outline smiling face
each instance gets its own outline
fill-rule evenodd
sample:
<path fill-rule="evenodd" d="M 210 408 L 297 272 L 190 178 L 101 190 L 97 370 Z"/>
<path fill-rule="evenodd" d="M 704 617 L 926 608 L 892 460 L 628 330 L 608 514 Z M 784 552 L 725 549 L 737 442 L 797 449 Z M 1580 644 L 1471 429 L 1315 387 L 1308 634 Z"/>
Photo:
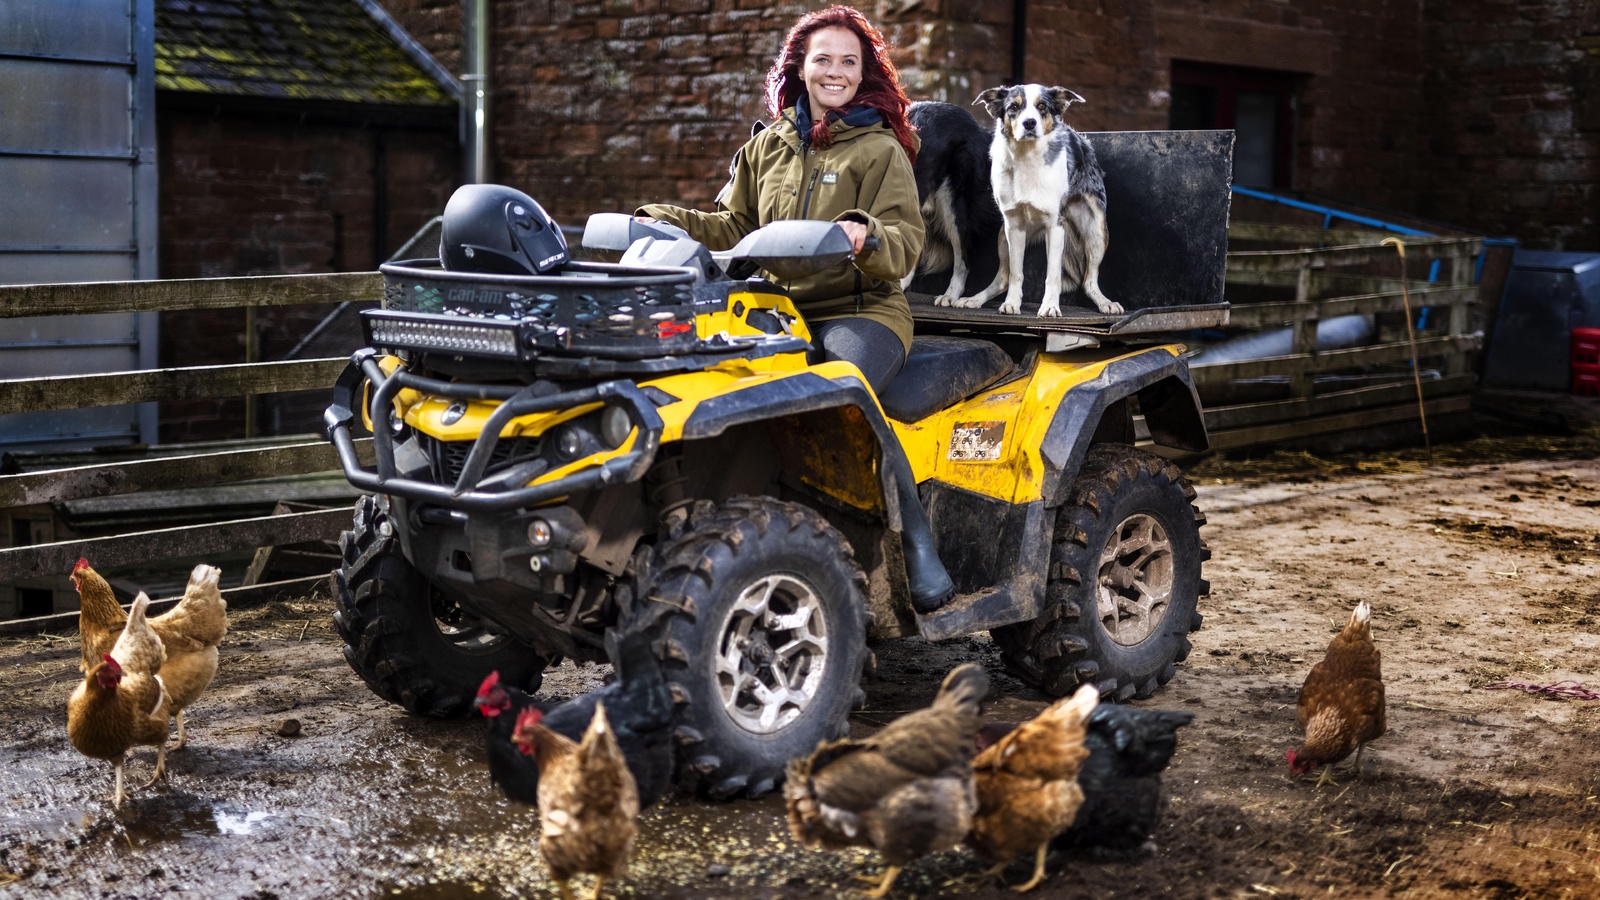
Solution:
<path fill-rule="evenodd" d="M 820 121 L 827 110 L 839 108 L 849 103 L 855 96 L 862 78 L 862 47 L 859 38 L 850 30 L 838 27 L 821 28 L 810 36 L 802 72 L 802 79 L 810 100 L 810 111 L 814 121 Z"/>

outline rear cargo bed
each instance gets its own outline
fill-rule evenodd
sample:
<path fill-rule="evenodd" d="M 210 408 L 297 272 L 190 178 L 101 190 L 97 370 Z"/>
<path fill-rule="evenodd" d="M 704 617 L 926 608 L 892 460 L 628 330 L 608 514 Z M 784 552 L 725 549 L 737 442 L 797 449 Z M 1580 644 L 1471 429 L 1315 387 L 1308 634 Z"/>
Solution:
<path fill-rule="evenodd" d="M 1131 336 L 1220 326 L 1228 322 L 1228 304 L 1223 295 L 1234 134 L 1230 131 L 1086 132 L 1104 171 L 1107 190 L 1108 251 L 1099 276 L 1104 293 L 1127 311 L 1119 316 L 1101 314 L 1078 292 L 1063 298 L 1061 318 L 1033 317 L 1044 285 L 1044 250 L 1042 244 L 1030 247 L 1025 264 L 1024 302 L 1021 316 L 1001 316 L 998 296 L 981 310 L 932 307 L 932 300 L 948 284 L 948 271 L 919 276 L 908 289 L 914 318 L 934 331 L 962 325 L 981 331 L 1010 330 L 1077 333 L 1100 336 Z M 998 260 L 997 247 L 987 246 L 971 260 L 966 294 L 977 294 L 992 281 Z"/>

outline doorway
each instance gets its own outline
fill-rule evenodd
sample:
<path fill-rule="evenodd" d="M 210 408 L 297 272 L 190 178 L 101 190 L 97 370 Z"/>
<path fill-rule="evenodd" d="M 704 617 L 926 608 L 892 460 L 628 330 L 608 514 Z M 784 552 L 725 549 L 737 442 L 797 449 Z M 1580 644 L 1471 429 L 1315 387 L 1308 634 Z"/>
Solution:
<path fill-rule="evenodd" d="M 1172 62 L 1169 127 L 1174 130 L 1234 129 L 1236 136 L 1234 159 L 1234 185 L 1266 189 L 1292 187 L 1296 76 L 1290 73 L 1220 66 L 1176 60 Z"/>

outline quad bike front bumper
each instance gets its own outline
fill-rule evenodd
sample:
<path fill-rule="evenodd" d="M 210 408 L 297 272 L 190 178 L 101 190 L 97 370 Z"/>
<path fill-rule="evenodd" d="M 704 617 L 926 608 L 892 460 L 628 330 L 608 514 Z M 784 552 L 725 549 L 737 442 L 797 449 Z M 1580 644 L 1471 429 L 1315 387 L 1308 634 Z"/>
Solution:
<path fill-rule="evenodd" d="M 402 368 L 387 374 L 379 363 L 379 352 L 369 348 L 356 352 L 335 383 L 333 401 L 324 414 L 325 436 L 335 447 L 347 479 L 357 488 L 462 511 L 487 512 L 532 507 L 577 493 L 640 480 L 653 462 L 660 444 L 664 423 L 649 398 L 630 380 L 605 381 L 579 390 L 561 391 L 543 380 L 524 387 L 453 382 L 416 375 Z M 515 418 L 592 404 L 618 409 L 625 413 L 634 435 L 629 449 L 584 468 L 553 479 L 536 481 L 543 470 L 533 462 L 491 474 L 487 473 L 503 428 Z M 394 397 L 404 389 L 457 400 L 500 400 L 475 439 L 453 484 L 410 476 L 397 463 L 395 434 L 400 423 L 394 416 Z M 375 466 L 369 469 L 359 461 L 352 429 L 364 390 L 369 394 L 366 412 L 372 425 Z"/>

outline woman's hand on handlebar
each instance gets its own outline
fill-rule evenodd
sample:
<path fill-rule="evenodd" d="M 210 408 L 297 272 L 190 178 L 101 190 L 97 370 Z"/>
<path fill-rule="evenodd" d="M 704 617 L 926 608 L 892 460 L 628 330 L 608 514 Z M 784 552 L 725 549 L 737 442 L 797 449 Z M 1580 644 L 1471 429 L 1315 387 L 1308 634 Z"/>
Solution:
<path fill-rule="evenodd" d="M 835 222 L 852 242 L 853 251 L 858 254 L 862 252 L 868 236 L 869 227 L 863 223 L 851 220 L 843 220 Z"/>

